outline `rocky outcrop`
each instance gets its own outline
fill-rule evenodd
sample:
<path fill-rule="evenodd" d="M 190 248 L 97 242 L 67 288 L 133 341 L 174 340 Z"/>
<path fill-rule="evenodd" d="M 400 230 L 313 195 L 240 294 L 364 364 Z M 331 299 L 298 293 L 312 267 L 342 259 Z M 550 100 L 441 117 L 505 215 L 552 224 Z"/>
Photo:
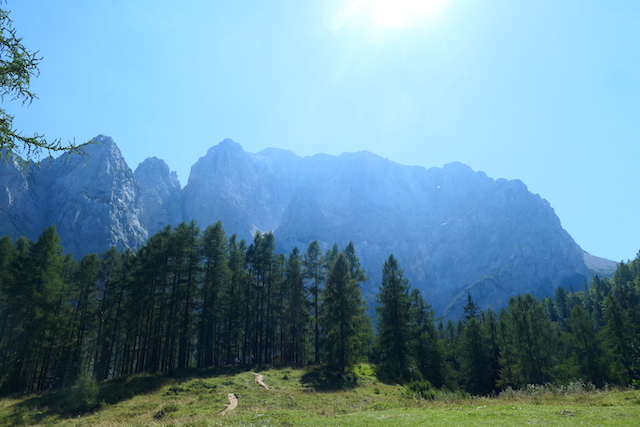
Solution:
<path fill-rule="evenodd" d="M 140 188 L 144 208 L 142 216 L 142 221 L 150 236 L 168 225 L 174 226 L 182 222 L 182 193 L 179 181 L 175 172 L 170 171 L 169 167 L 163 160 L 154 157 L 145 159 L 136 169 L 134 175 Z"/>

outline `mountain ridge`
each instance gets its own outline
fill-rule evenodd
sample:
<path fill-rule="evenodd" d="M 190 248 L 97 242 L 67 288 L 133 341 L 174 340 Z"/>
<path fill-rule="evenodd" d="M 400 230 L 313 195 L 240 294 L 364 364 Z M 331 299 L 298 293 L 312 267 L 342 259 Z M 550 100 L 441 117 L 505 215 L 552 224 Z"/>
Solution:
<path fill-rule="evenodd" d="M 342 247 L 353 240 L 370 279 L 364 290 L 370 296 L 375 294 L 384 260 L 393 252 L 412 284 L 423 292 L 439 314 L 458 316 L 467 293 L 484 307 L 500 308 L 510 296 L 528 292 L 541 296 L 553 293 L 558 286 L 579 286 L 593 274 L 607 269 L 613 263 L 587 257 L 562 226 L 551 205 L 539 195 L 531 193 L 521 180 L 493 179 L 459 162 L 449 163 L 440 168 L 402 165 L 367 151 L 330 156 L 322 153 L 301 158 L 291 151 L 269 148 L 255 154 L 245 152 L 240 145 L 228 138 L 213 146 L 192 167 L 187 184 L 183 187 L 164 161 L 149 157 L 132 172 L 112 139 L 101 135 L 95 138 L 101 145 L 90 146 L 88 158 L 73 154 L 45 162 L 39 170 L 15 161 L 0 168 L 0 234 L 15 237 L 21 232 L 33 240 L 50 222 L 57 225 L 65 248 L 77 255 L 104 250 L 106 245 L 134 249 L 164 226 L 194 220 L 202 228 L 221 220 L 228 234 L 236 234 L 250 242 L 255 231 L 274 231 L 278 250 L 287 253 L 296 245 L 303 252 L 312 240 L 318 240 L 325 250 L 335 243 Z M 30 218 L 30 226 L 19 218 Z"/>

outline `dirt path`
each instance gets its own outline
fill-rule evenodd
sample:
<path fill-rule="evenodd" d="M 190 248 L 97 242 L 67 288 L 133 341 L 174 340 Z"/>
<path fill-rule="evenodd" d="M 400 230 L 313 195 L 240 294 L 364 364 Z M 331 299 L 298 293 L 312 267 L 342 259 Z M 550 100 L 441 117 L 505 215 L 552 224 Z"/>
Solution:
<path fill-rule="evenodd" d="M 275 388 L 271 387 L 264 382 L 264 376 L 260 374 L 254 373 L 255 377 L 255 382 L 259 385 L 267 390 L 275 390 L 273 389 Z"/>
<path fill-rule="evenodd" d="M 237 396 L 233 393 L 229 393 L 228 395 L 229 403 L 226 409 L 219 414 L 224 416 L 227 412 L 232 410 L 236 408 L 238 404 L 238 400 Z"/>

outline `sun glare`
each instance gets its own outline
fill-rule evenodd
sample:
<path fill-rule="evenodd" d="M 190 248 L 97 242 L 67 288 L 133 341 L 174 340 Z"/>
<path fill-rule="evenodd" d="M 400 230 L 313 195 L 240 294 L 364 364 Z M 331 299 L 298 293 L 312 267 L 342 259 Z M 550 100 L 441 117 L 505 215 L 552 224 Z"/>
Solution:
<path fill-rule="evenodd" d="M 353 0 L 348 1 L 338 18 L 338 23 L 337 28 L 353 20 L 369 22 L 369 25 L 386 28 L 390 28 L 403 29 L 415 27 L 429 21 L 436 21 L 442 14 L 449 0 Z"/>
<path fill-rule="evenodd" d="M 368 0 L 372 21 L 377 25 L 385 27 L 398 28 L 410 28 L 426 20 L 436 20 L 442 13 L 447 0 Z"/>

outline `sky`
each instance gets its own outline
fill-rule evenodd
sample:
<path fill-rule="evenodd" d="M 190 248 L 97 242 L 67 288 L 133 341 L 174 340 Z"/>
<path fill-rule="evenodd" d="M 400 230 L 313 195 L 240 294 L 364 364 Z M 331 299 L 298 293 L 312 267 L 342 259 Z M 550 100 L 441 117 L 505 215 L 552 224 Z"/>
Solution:
<path fill-rule="evenodd" d="M 8 0 L 5 5 L 24 44 L 41 55 L 40 74 L 30 85 L 39 98 L 29 106 L 8 102 L 2 106 L 16 116 L 15 125 L 25 133 L 42 132 L 49 138 L 84 142 L 101 133 L 114 138 L 132 170 L 147 157 L 160 157 L 177 173 L 183 186 L 187 183 L 190 167 L 214 145 L 229 137 L 254 154 L 268 147 L 288 149 L 302 157 L 324 152 L 331 155 L 366 150 L 402 164 L 437 168 L 457 160 L 493 178 L 519 179 L 551 204 L 564 227 L 586 252 L 617 261 L 635 258 L 640 248 L 640 196 L 640 0 L 313 0 L 228 1 L 190 0 L 181 2 L 160 0 Z"/>

